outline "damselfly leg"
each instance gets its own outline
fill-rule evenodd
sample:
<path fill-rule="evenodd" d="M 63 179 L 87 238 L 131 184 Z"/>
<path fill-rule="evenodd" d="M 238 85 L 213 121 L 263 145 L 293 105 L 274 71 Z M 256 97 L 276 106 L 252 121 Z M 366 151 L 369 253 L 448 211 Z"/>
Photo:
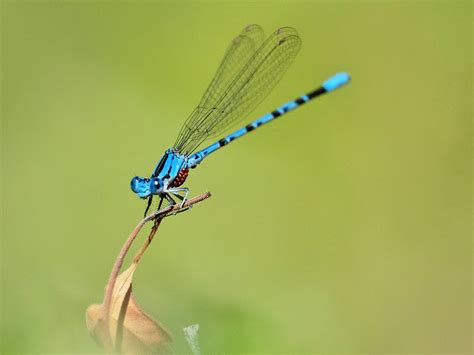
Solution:
<path fill-rule="evenodd" d="M 153 197 L 153 195 L 150 195 L 148 199 L 148 201 L 146 209 L 144 213 L 144 217 L 146 217 L 148 210 L 149 210 L 152 203 Z"/>
<path fill-rule="evenodd" d="M 168 191 L 171 193 L 176 197 L 181 200 L 180 208 L 182 208 L 187 199 L 187 197 L 189 193 L 189 189 L 187 188 L 173 188 Z M 180 193 L 183 193 L 184 191 L 184 196 L 181 196 Z"/>

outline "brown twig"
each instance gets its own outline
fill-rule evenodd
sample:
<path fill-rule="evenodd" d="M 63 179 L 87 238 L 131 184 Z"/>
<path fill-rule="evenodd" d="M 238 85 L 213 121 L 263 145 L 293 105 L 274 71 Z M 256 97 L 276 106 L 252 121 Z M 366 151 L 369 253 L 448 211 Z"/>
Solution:
<path fill-rule="evenodd" d="M 151 221 L 155 221 L 155 222 L 146 241 L 134 257 L 133 262 L 137 263 L 151 242 L 161 222 L 166 217 L 181 212 L 190 208 L 191 206 L 204 200 L 211 196 L 210 191 L 203 194 L 187 200 L 182 206 L 179 205 L 169 206 L 163 209 L 150 214 L 141 220 L 126 240 L 119 253 L 113 267 L 107 284 L 103 302 L 103 319 L 106 329 L 106 347 L 110 352 L 112 349 L 112 344 L 109 321 L 112 298 L 113 292 L 117 278 L 126 256 L 132 244 L 145 224 Z"/>

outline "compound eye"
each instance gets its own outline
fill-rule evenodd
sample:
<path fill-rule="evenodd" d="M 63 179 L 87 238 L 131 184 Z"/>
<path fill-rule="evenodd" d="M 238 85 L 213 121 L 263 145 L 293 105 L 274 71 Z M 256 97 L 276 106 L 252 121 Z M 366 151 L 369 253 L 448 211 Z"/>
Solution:
<path fill-rule="evenodd" d="M 160 190 L 163 188 L 163 181 L 162 183 L 161 179 L 155 178 L 152 181 L 152 185 L 154 189 L 155 190 L 159 191 Z"/>
<path fill-rule="evenodd" d="M 133 192 L 137 193 L 138 191 L 139 185 L 142 180 L 140 177 L 136 176 L 132 178 L 130 185 Z"/>

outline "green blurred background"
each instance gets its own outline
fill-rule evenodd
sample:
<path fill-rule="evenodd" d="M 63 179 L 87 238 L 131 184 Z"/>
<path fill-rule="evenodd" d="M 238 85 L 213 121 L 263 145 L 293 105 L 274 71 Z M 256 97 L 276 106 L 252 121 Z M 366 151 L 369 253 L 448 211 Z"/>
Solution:
<path fill-rule="evenodd" d="M 162 154 L 173 142 L 183 121 L 198 102 L 230 41 L 248 23 L 260 23 L 268 33 L 285 24 L 297 28 L 304 42 L 299 57 L 275 90 L 245 122 L 315 87 L 331 74 L 344 69 L 354 77 L 349 86 L 310 104 L 225 148 L 191 172 L 187 185 L 195 195 L 210 189 L 214 196 L 191 211 L 166 220 L 136 273 L 134 291 L 139 303 L 174 334 L 176 353 L 188 351 L 181 328 L 199 322 L 201 347 L 205 353 L 291 352 L 296 353 L 467 353 L 471 351 L 471 223 L 472 8 L 470 1 L 370 2 L 123 2 L 73 1 L 3 2 L 1 7 L 2 53 L 2 236 L 1 249 L 2 271 L 2 353 L 89 353 L 99 351 L 85 329 L 84 312 L 88 304 L 101 301 L 104 285 L 121 244 L 142 215 L 145 205 L 128 189 L 131 176 L 148 174 Z"/>

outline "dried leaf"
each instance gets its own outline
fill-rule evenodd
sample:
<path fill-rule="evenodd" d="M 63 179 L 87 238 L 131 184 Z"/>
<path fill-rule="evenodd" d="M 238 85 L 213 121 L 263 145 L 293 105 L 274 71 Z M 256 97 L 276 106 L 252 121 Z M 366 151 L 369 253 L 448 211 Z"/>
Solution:
<path fill-rule="evenodd" d="M 117 277 L 113 293 L 109 321 L 109 327 L 114 349 L 120 353 L 126 354 L 147 353 L 169 353 L 172 351 L 171 346 L 171 336 L 161 325 L 146 314 L 137 304 L 132 294 L 132 282 L 133 274 L 137 266 L 135 262 L 130 267 Z M 86 319 L 87 327 L 95 340 L 99 345 L 107 349 L 108 347 L 107 329 L 104 320 L 104 314 L 103 305 L 94 304 L 89 306 L 86 312 Z"/>
<path fill-rule="evenodd" d="M 103 309 L 102 304 L 92 304 L 87 308 L 86 313 L 86 325 L 95 342 L 100 346 L 106 349 L 110 348 L 108 340 L 108 335 L 104 317 Z"/>

